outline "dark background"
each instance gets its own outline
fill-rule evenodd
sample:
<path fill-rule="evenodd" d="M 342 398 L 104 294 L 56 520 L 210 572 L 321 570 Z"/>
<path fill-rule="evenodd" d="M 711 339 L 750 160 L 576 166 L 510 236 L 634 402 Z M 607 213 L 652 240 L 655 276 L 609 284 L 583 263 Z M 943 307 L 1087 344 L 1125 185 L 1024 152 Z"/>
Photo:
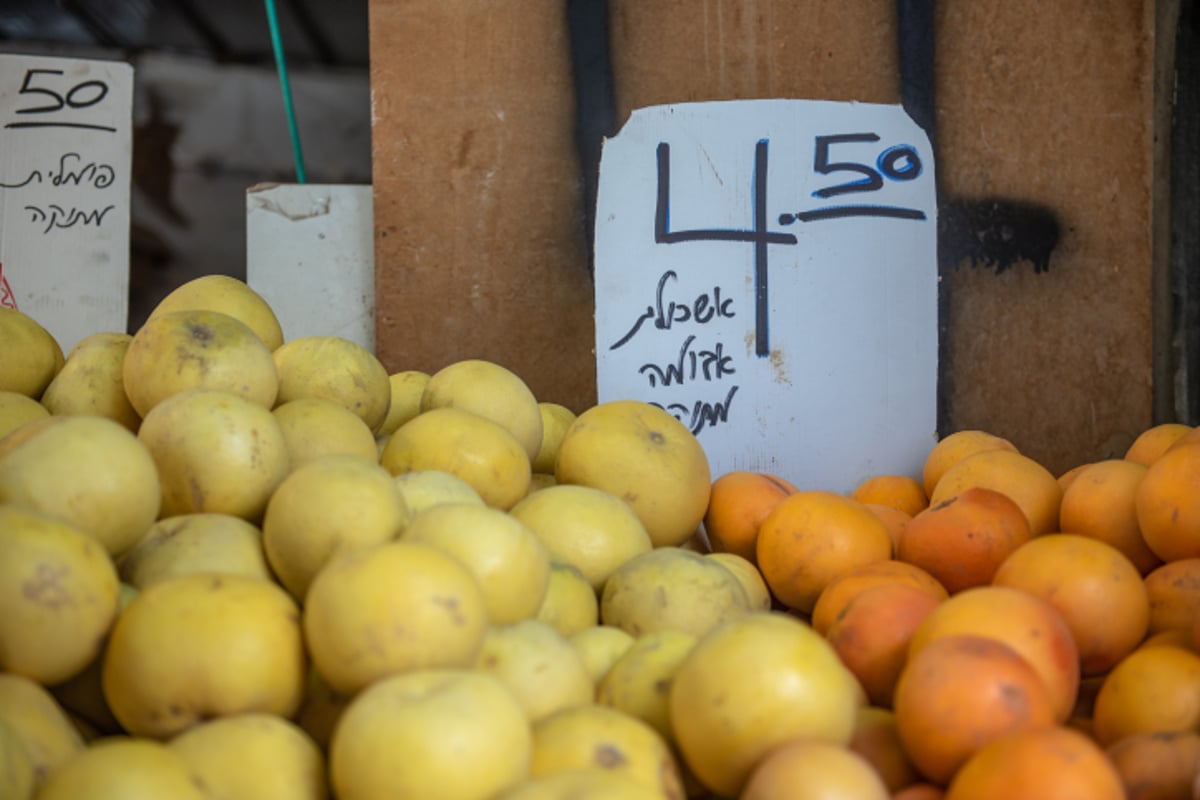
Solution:
<path fill-rule="evenodd" d="M 253 0 L 6 0 L 0 7 L 0 43 L 37 46 L 113 49 L 135 57 L 150 50 L 201 57 L 224 63 L 274 66 L 264 3 Z M 366 70 L 368 60 L 367 0 L 276 0 L 277 15 L 289 65 Z"/>
<path fill-rule="evenodd" d="M 1 0 L 0 5 L 0 52 L 121 60 L 134 65 L 134 128 L 129 331 L 136 330 L 156 303 L 171 289 L 200 274 L 219 273 L 245 278 L 245 190 L 259 182 L 295 182 L 296 172 L 265 5 L 261 0 Z M 368 0 L 276 0 L 276 11 L 300 132 L 306 178 L 311 183 L 371 183 Z"/>

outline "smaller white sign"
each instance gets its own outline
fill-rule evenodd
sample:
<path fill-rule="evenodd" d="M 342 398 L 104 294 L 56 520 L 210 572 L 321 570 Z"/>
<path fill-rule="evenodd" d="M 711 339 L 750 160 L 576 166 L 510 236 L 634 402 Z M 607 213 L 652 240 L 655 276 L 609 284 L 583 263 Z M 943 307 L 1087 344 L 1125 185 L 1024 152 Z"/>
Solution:
<path fill-rule="evenodd" d="M 132 141 L 132 66 L 122 62 L 0 54 L 0 305 L 21 310 L 49 330 L 66 353 L 83 338 L 97 332 L 125 332 L 128 323 L 130 196 Z"/>
<path fill-rule="evenodd" d="M 264 184 L 247 190 L 247 283 L 269 303 L 279 319 L 286 340 L 302 336 L 337 336 L 351 340 L 374 353 L 375 323 L 373 197 L 371 185 L 305 184 Z"/>
<path fill-rule="evenodd" d="M 936 198 L 933 157 L 927 138 L 900 106 L 799 100 L 761 100 L 685 104 L 639 109 L 602 151 L 595 249 L 596 343 L 599 400 L 639 399 L 664 407 L 691 429 L 705 448 L 714 476 L 735 470 L 769 471 L 804 487 L 846 492 L 871 475 L 894 473 L 917 477 L 936 436 L 937 346 Z"/>

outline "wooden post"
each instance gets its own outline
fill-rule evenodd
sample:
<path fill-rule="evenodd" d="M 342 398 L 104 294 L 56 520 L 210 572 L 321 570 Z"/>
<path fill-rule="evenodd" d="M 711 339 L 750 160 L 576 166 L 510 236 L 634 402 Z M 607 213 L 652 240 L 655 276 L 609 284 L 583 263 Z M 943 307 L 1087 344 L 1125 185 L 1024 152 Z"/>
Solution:
<path fill-rule="evenodd" d="M 1083 462 L 1122 456 L 1137 433 L 1152 424 L 1153 282 L 1154 2 L 1070 0 L 1049 4 L 1028 0 L 939 3 L 937 65 L 941 179 L 945 193 L 980 201 L 998 197 L 1038 203 L 1053 209 L 1062 235 L 1046 272 L 1037 275 L 1026 262 L 998 274 L 984 267 L 962 266 L 943 278 L 950 282 L 949 407 L 955 428 L 984 428 L 1008 437 L 1023 451 L 1057 473 Z"/>
<path fill-rule="evenodd" d="M 592 301 L 580 197 L 581 176 L 574 145 L 574 109 L 566 18 L 560 4 L 537 0 L 372 0 L 370 10 L 376 253 L 376 350 L 389 371 L 416 369 L 430 372 L 462 358 L 488 358 L 513 370 L 527 382 L 537 397 L 581 410 L 595 401 Z"/>

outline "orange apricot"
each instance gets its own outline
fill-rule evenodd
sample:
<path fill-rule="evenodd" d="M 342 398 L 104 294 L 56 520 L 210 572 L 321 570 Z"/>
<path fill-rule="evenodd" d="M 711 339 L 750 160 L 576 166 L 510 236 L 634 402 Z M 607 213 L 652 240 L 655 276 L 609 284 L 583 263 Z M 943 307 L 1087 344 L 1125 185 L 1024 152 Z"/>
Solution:
<path fill-rule="evenodd" d="M 1048 601 L 1023 591 L 1007 587 L 986 586 L 969 589 L 952 596 L 934 609 L 915 631 L 910 643 L 910 662 L 925 647 L 941 638 L 954 635 L 969 634 L 996 639 L 1007 644 L 1027 660 L 1046 685 L 1054 706 L 1056 721 L 1066 721 L 1074 707 L 1080 679 L 1078 651 L 1069 627 L 1061 615 Z"/>
<path fill-rule="evenodd" d="M 1139 484 L 1148 471 L 1144 465 L 1131 461 L 1111 459 L 1088 465 L 1064 491 L 1060 507 L 1060 531 L 1079 534 L 1100 540 L 1115 547 L 1125 555 L 1143 576 L 1163 562 L 1147 545 L 1139 527 L 1135 505 L 1135 495 Z"/>
<path fill-rule="evenodd" d="M 1015 800 L 1019 798 L 1054 798 L 1058 800 L 1125 800 L 1124 789 L 1116 769 L 1099 746 L 1081 732 L 1064 726 L 1050 726 L 1020 731 L 998 739 L 984 746 L 964 764 L 948 787 L 944 800 Z"/>
<path fill-rule="evenodd" d="M 1150 617 L 1150 603 L 1141 575 L 1130 561 L 1117 549 L 1098 540 L 1074 534 L 1050 534 L 1028 541 L 1008 557 L 995 573 L 993 584 L 1026 591 L 1044 599 L 1060 613 L 1070 629 L 1078 649 L 1082 674 L 1089 676 L 1103 673 L 1136 648 L 1147 633 Z"/>
<path fill-rule="evenodd" d="M 922 476 L 922 483 L 927 497 L 931 495 L 942 476 L 950 467 L 967 456 L 987 450 L 1001 449 L 1017 453 L 1017 448 L 1008 440 L 985 431 L 968 429 L 954 432 L 939 440 L 927 456 L 923 465 Z"/>
<path fill-rule="evenodd" d="M 893 583 L 900 583 L 922 589 L 938 600 L 946 599 L 948 593 L 942 585 L 926 571 L 914 565 L 891 559 L 862 566 L 831 582 L 821 593 L 812 611 L 810 623 L 817 632 L 825 635 L 833 623 L 849 602 L 861 592 L 871 587 Z"/>
<path fill-rule="evenodd" d="M 713 480 L 708 507 L 703 522 L 713 552 L 732 552 L 754 563 L 756 559 L 755 545 L 759 527 L 772 509 L 787 496 L 796 492 L 796 487 L 782 478 L 765 473 L 748 471 L 732 471 Z"/>
<path fill-rule="evenodd" d="M 818 490 L 806 490 L 789 495 L 774 507 L 760 527 L 756 544 L 757 563 L 772 594 L 785 605 L 811 613 L 821 591 L 832 581 L 863 565 L 890 559 L 892 552 L 891 539 L 884 524 L 862 503 L 835 493 Z"/>
<path fill-rule="evenodd" d="M 1103 746 L 1109 746 L 1128 736 L 1143 733 L 1200 730 L 1200 655 L 1187 649 L 1168 645 L 1136 649 L 1109 671 L 1097 695 L 1093 707 L 1093 727 L 1096 738 Z"/>
<path fill-rule="evenodd" d="M 930 505 L 934 506 L 946 499 L 974 487 L 988 488 L 1006 495 L 1020 507 L 1028 519 L 1033 536 L 1057 530 L 1062 491 L 1058 481 L 1052 473 L 1032 458 L 1016 452 L 1001 449 L 983 451 L 962 459 L 946 471 L 930 495 Z"/>
<path fill-rule="evenodd" d="M 1148 467 L 1162 455 L 1179 439 L 1193 430 L 1190 426 L 1177 423 L 1163 423 L 1149 428 L 1141 432 L 1130 446 L 1124 456 L 1125 460 L 1143 465 Z"/>
<path fill-rule="evenodd" d="M 855 675 L 872 704 L 883 707 L 891 707 L 895 685 L 907 660 L 908 647 L 915 629 L 942 600 L 922 589 L 895 582 L 867 589 L 855 596 L 835 619 L 826 636 L 844 665 Z"/>
<path fill-rule="evenodd" d="M 878 504 L 892 507 L 902 511 L 912 517 L 928 506 L 928 499 L 922 484 L 914 479 L 905 475 L 886 474 L 871 477 L 859 484 L 851 494 L 852 498 L 866 504 Z"/>
<path fill-rule="evenodd" d="M 1200 558 L 1190 558 L 1166 563 L 1149 573 L 1143 580 L 1150 606 L 1149 633 L 1157 633 L 1169 630 L 1189 631 L 1200 616 Z"/>
<path fill-rule="evenodd" d="M 931 574 L 952 594 L 969 588 L 988 584 L 1002 561 L 1033 536 L 1024 511 L 1005 494 L 991 489 L 974 487 L 943 499 L 918 514 L 903 528 L 895 558 L 920 567 Z"/>
<path fill-rule="evenodd" d="M 904 669 L 895 690 L 894 710 L 897 728 L 906 752 L 921 774 L 933 782 L 944 786 L 967 760 L 985 744 L 1008 733 L 1054 723 L 1054 705 L 1045 686 L 1029 662 L 1006 643 L 974 634 L 942 637 L 915 653 Z"/>
<path fill-rule="evenodd" d="M 1137 487 L 1135 495 L 1135 508 L 1140 529 L 1148 547 L 1164 562 L 1200 557 L 1200 442 L 1172 448 L 1151 465 Z"/>
<path fill-rule="evenodd" d="M 1200 444 L 1200 425 L 1186 432 L 1181 436 L 1169 444 L 1164 454 L 1179 448 L 1194 444 Z"/>

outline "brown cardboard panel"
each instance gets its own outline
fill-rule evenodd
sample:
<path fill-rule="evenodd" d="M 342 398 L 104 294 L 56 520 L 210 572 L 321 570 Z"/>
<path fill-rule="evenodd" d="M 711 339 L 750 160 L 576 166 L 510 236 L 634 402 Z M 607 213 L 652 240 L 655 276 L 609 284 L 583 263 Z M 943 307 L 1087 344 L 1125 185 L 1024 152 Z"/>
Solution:
<path fill-rule="evenodd" d="M 1152 191 L 1154 160 L 1154 3 L 1149 0 L 959 0 L 937 4 L 938 171 L 943 198 L 978 204 L 995 198 L 1041 204 L 1052 210 L 1062 233 L 1046 274 L 1024 261 L 1003 272 L 963 265 L 945 277 L 950 295 L 947 373 L 948 428 L 983 428 L 1005 436 L 1056 473 L 1079 463 L 1119 454 L 1152 420 Z M 592 297 L 585 261 L 565 16 L 539 0 L 493 3 L 438 0 L 371 0 L 377 259 L 377 348 L 388 369 L 434 369 L 460 357 L 487 357 L 516 369 L 540 396 L 580 409 L 594 400 Z M 892 102 L 899 101 L 895 8 L 891 0 L 735 2 L 731 0 L 612 0 L 612 54 L 619 121 L 637 106 L 710 99 L 785 97 Z"/>
<path fill-rule="evenodd" d="M 799 98 L 893 103 L 899 101 L 895 9 L 889 0 L 847 0 L 838 3 L 819 0 L 612 0 L 612 56 L 619 119 L 625 119 L 631 109 L 656 104 L 711 100 L 763 98 Z"/>
<path fill-rule="evenodd" d="M 485 358 L 507 366 L 525 379 L 539 399 L 562 403 L 578 411 L 595 402 L 592 299 L 581 214 L 580 173 L 574 147 L 574 109 L 565 16 L 541 0 L 510 0 L 502 3 L 435 0 L 372 0 L 370 8 L 376 249 L 377 355 L 391 372 L 413 368 L 430 372 L 462 358 Z"/>
<path fill-rule="evenodd" d="M 1135 435 L 1152 423 L 1152 200 L 1154 2 L 1139 0 L 1006 1 L 938 3 L 937 90 L 940 182 L 943 196 L 964 200 L 998 197 L 1047 205 L 1057 217 L 1062 235 L 1047 272 L 1036 275 L 1027 261 L 998 275 L 985 268 L 962 266 L 950 274 L 949 408 L 951 428 L 982 428 L 1010 438 L 1021 450 L 1057 473 L 1077 464 L 1123 454 Z"/>
<path fill-rule="evenodd" d="M 1038 203 L 1053 209 L 1062 233 L 1048 273 L 1035 275 L 1028 261 L 997 275 L 987 268 L 961 267 L 946 277 L 950 291 L 946 401 L 949 430 L 977 426 L 1009 437 L 1025 452 L 1058 472 L 1080 462 L 1121 454 L 1137 433 L 1152 423 L 1152 328 L 1151 201 L 1154 4 L 1148 0 L 1041 2 L 1034 0 L 937 3 L 938 174 L 944 198 L 983 205 L 992 199 Z M 709 99 L 788 97 L 897 102 L 899 85 L 894 2 L 693 2 L 689 0 L 614 0 L 614 69 L 620 114 L 642 105 Z"/>

